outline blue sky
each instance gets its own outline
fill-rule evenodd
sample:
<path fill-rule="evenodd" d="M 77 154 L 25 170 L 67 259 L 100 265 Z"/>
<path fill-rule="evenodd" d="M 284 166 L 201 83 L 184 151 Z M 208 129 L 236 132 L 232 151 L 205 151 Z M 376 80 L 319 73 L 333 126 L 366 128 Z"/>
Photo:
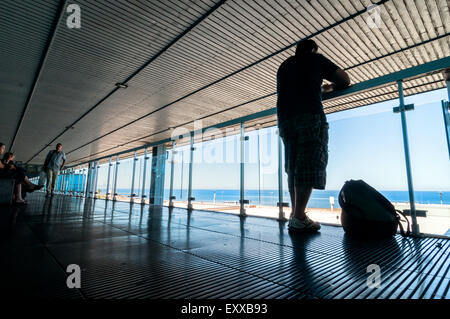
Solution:
<path fill-rule="evenodd" d="M 400 113 L 393 113 L 392 108 L 398 105 L 398 100 L 393 100 L 364 107 L 327 115 L 327 119 L 330 125 L 329 136 L 329 163 L 327 169 L 327 190 L 339 190 L 345 181 L 351 179 L 362 179 L 379 190 L 407 190 L 407 184 Z M 442 89 L 406 98 L 406 103 L 415 103 L 415 110 L 406 112 L 410 149 L 414 190 L 450 191 L 450 162 L 447 148 L 441 101 L 448 98 L 446 89 Z M 194 159 L 193 189 L 239 189 L 239 145 L 237 136 L 232 136 L 218 141 L 207 142 L 197 148 Z M 258 189 L 258 183 L 264 189 L 276 189 L 278 184 L 277 173 L 277 142 L 276 128 L 262 129 L 259 136 L 260 152 L 260 160 L 258 164 L 258 138 L 257 131 L 248 132 L 249 137 L 246 147 L 246 159 L 245 188 L 250 189 Z M 183 188 L 187 188 L 188 174 L 188 153 L 187 148 L 183 156 L 184 164 L 182 168 L 180 152 L 175 169 L 174 189 L 181 188 L 181 174 L 183 174 Z M 121 162 L 119 173 L 118 188 L 130 187 L 132 165 Z M 284 173 L 284 186 L 286 190 L 286 177 Z"/>

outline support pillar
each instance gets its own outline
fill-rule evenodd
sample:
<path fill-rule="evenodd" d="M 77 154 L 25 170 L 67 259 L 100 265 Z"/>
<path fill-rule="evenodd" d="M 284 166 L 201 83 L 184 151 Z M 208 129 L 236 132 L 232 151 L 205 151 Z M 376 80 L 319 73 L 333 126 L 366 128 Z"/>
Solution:
<path fill-rule="evenodd" d="M 412 233 L 417 236 L 420 233 L 419 228 L 417 221 L 415 205 L 413 184 L 409 149 L 408 137 L 406 117 L 405 112 L 405 106 L 402 80 L 397 81 L 399 94 L 399 98 L 400 104 L 399 108 L 401 116 L 404 150 L 405 156 L 405 160 L 407 175 L 409 196 L 411 212 L 412 224 Z"/>

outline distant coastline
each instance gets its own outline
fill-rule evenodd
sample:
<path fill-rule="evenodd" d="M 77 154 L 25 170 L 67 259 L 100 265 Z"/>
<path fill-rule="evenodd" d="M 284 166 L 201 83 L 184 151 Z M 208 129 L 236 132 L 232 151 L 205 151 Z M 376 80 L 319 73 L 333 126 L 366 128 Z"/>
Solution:
<path fill-rule="evenodd" d="M 214 202 L 214 197 L 216 203 L 225 202 L 239 202 L 240 191 L 235 189 L 192 189 L 192 195 L 196 201 L 209 202 Z M 245 190 L 245 199 L 249 200 L 251 204 L 271 206 L 276 206 L 278 201 L 278 189 L 267 189 L 260 192 L 257 190 Z M 450 191 L 416 191 L 414 195 L 416 204 L 439 204 L 450 205 Z M 339 190 L 314 190 L 311 197 L 308 207 L 317 208 L 330 208 L 330 197 L 334 197 L 334 203 L 333 207 L 340 208 L 338 201 Z M 409 202 L 409 195 L 408 191 L 380 191 L 389 201 L 397 203 L 405 203 Z M 187 189 L 174 189 L 173 194 L 178 201 L 187 201 Z M 118 188 L 117 193 L 124 196 L 128 196 L 132 193 L 130 188 Z M 283 192 L 283 202 L 290 202 L 289 193 L 286 191 Z M 165 189 L 165 199 L 169 198 L 169 189 Z M 142 189 L 135 190 L 135 194 L 139 197 Z M 106 190 L 100 187 L 99 189 L 101 194 L 105 194 Z"/>

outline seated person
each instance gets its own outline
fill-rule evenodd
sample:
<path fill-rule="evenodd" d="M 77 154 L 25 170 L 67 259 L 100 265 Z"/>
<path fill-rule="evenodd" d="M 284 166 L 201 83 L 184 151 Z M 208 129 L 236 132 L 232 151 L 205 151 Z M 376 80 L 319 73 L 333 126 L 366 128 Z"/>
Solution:
<path fill-rule="evenodd" d="M 13 178 L 15 181 L 15 186 L 14 197 L 13 199 L 16 204 L 26 204 L 22 197 L 22 186 L 24 186 L 26 192 L 32 192 L 36 190 L 41 189 L 43 185 L 39 186 L 32 183 L 31 182 L 26 175 L 23 169 L 15 166 L 13 161 L 14 159 L 14 154 L 8 151 L 0 162 L 0 177 L 7 178 Z M 0 154 L 3 154 L 5 147 L 4 143 L 0 143 Z"/>

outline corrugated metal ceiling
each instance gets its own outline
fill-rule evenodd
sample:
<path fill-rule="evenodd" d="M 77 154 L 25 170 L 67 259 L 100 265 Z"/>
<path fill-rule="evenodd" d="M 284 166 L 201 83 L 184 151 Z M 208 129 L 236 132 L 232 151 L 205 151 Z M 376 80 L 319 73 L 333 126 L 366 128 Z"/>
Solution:
<path fill-rule="evenodd" d="M 356 0 L 334 1 L 208 0 L 184 1 L 106 1 L 84 0 L 75 2 L 81 7 L 81 29 L 67 29 L 64 19 L 56 28 L 55 36 L 34 94 L 12 148 L 20 160 L 40 163 L 49 149 L 57 142 L 62 142 L 71 163 L 96 158 L 170 137 L 170 127 L 184 126 L 193 130 L 193 120 L 201 118 L 205 127 L 275 107 L 276 71 L 281 62 L 294 53 L 293 43 L 312 34 L 320 47 L 320 52 L 348 71 L 353 84 L 445 57 L 450 55 L 448 34 L 450 30 L 449 2 L 445 0 L 389 0 L 380 5 L 382 24 L 380 28 L 369 28 L 366 9 L 372 2 Z M 0 102 L 6 111 L 0 122 L 0 133 L 6 144 L 11 140 L 21 112 L 58 7 L 58 1 L 19 1 L 6 0 L 1 9 L 1 59 L 2 85 L 0 89 Z M 327 113 L 348 109 L 397 97 L 394 84 L 384 87 L 328 101 L 324 105 Z M 405 82 L 405 94 L 413 94 L 443 87 L 442 75 L 434 74 Z M 115 83 L 127 81 L 128 89 L 116 89 Z M 260 120 L 261 123 L 275 123 L 273 118 Z"/>

